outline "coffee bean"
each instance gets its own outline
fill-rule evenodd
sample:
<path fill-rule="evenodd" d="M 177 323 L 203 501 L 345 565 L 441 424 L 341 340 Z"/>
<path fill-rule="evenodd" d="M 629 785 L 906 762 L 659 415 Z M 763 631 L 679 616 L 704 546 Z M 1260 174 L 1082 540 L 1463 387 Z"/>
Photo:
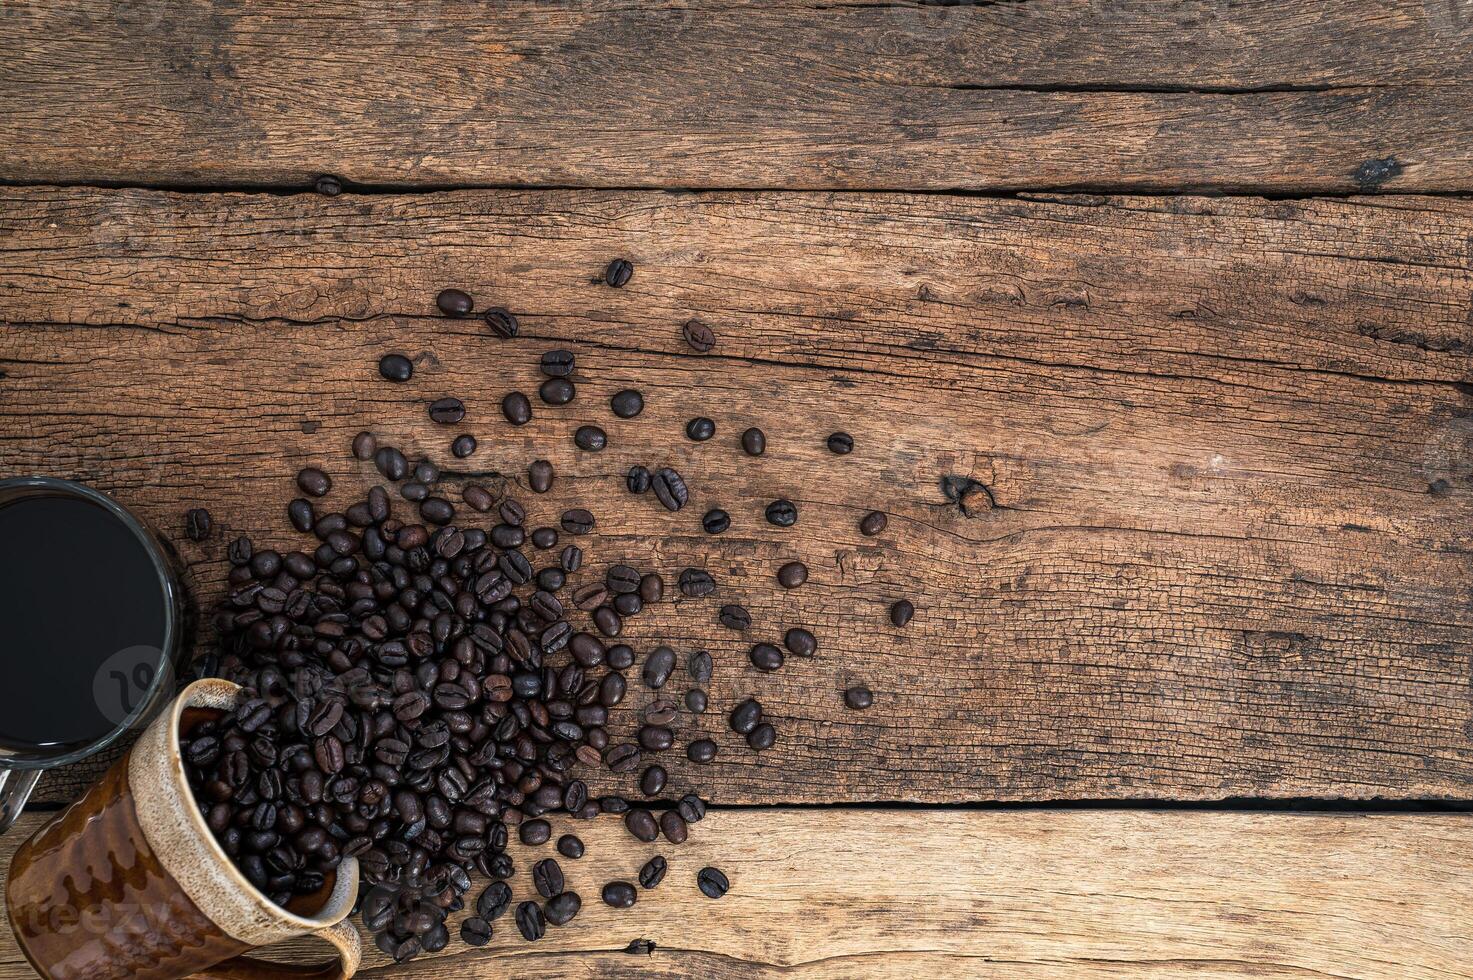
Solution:
<path fill-rule="evenodd" d="M 624 389 L 615 393 L 611 398 L 610 405 L 614 415 L 622 419 L 630 419 L 638 416 L 643 411 L 644 403 L 642 395 L 638 390 L 630 389 Z"/>
<path fill-rule="evenodd" d="M 717 746 L 715 742 L 709 739 L 701 739 L 691 742 L 687 747 L 687 756 L 690 761 L 699 764 L 707 764 L 713 761 L 717 753 Z"/>
<path fill-rule="evenodd" d="M 767 506 L 765 513 L 766 518 L 769 523 L 779 527 L 789 527 L 797 523 L 798 515 L 796 505 L 786 499 L 778 499 Z"/>
<path fill-rule="evenodd" d="M 374 457 L 376 468 L 386 479 L 397 482 L 406 478 L 409 469 L 408 463 L 402 452 L 393 447 L 387 446 L 378 449 Z"/>
<path fill-rule="evenodd" d="M 652 478 L 650 472 L 646 467 L 636 464 L 628 470 L 626 481 L 628 491 L 633 494 L 641 494 L 649 490 L 652 484 Z"/>
<path fill-rule="evenodd" d="M 518 526 L 524 523 L 526 515 L 525 509 L 515 498 L 507 498 L 499 505 L 499 514 L 505 523 Z"/>
<path fill-rule="evenodd" d="M 883 532 L 887 525 L 887 517 L 885 513 L 878 511 L 871 511 L 860 521 L 859 528 L 862 534 L 866 536 L 874 536 Z"/>
<path fill-rule="evenodd" d="M 632 567 L 624 564 L 615 564 L 608 569 L 605 576 L 605 584 L 609 592 L 616 594 L 635 593 L 639 588 L 641 578 L 640 573 Z"/>
<path fill-rule="evenodd" d="M 570 544 L 564 547 L 560 553 L 559 564 L 563 571 L 570 574 L 577 571 L 581 567 L 582 561 L 582 551 L 578 546 Z"/>
<path fill-rule="evenodd" d="M 367 461 L 373 459 L 377 450 L 377 442 L 375 437 L 371 432 L 361 431 L 354 438 L 352 442 L 352 452 L 354 457 L 361 461 Z"/>
<path fill-rule="evenodd" d="M 440 497 L 428 497 L 419 504 L 419 512 L 422 519 L 431 524 L 440 525 L 448 524 L 454 518 L 454 506 L 447 500 Z"/>
<path fill-rule="evenodd" d="M 708 352 L 715 346 L 716 338 L 713 329 L 698 320 L 693 319 L 686 322 L 682 328 L 682 334 L 688 345 L 693 349 L 700 352 Z"/>
<path fill-rule="evenodd" d="M 647 573 L 640 578 L 638 593 L 643 603 L 648 604 L 659 602 L 662 598 L 664 593 L 664 583 L 662 577 L 657 573 Z"/>
<path fill-rule="evenodd" d="M 656 855 L 643 865 L 638 874 L 640 885 L 647 890 L 656 888 L 664 878 L 668 869 L 668 863 L 664 857 Z"/>
<path fill-rule="evenodd" d="M 332 484 L 330 477 L 321 469 L 313 467 L 308 467 L 299 471 L 296 478 L 296 484 L 301 491 L 311 497 L 323 497 L 330 491 Z"/>
<path fill-rule="evenodd" d="M 640 729 L 638 735 L 640 744 L 643 749 L 656 752 L 665 751 L 673 746 L 673 731 L 667 727 L 661 726 L 646 725 Z"/>
<path fill-rule="evenodd" d="M 403 498 L 412 502 L 420 502 L 429 496 L 429 488 L 423 482 L 412 480 L 401 485 L 400 493 Z"/>
<path fill-rule="evenodd" d="M 612 772 L 628 772 L 638 767 L 642 756 L 638 745 L 630 743 L 622 743 L 610 748 L 605 754 L 605 762 Z"/>
<path fill-rule="evenodd" d="M 556 846 L 559 853 L 570 859 L 579 859 L 585 854 L 585 847 L 580 838 L 571 834 L 564 834 L 558 840 Z"/>
<path fill-rule="evenodd" d="M 553 925 L 560 926 L 567 924 L 577 915 L 581 908 L 581 898 L 576 892 L 564 891 L 552 897 L 546 904 L 545 913 L 547 921 Z"/>
<path fill-rule="evenodd" d="M 522 823 L 519 828 L 519 838 L 524 845 L 537 846 L 546 843 L 550 837 L 551 829 L 548 821 L 541 819 L 533 819 Z"/>
<path fill-rule="evenodd" d="M 684 843 L 688 838 L 688 827 L 679 813 L 673 810 L 668 810 L 661 814 L 659 822 L 662 833 L 670 843 L 678 845 Z"/>
<path fill-rule="evenodd" d="M 518 905 L 515 914 L 515 919 L 519 932 L 526 941 L 536 941 L 541 939 L 545 933 L 545 918 L 543 912 L 535 901 L 524 901 Z"/>
<path fill-rule="evenodd" d="M 546 460 L 539 459 L 532 462 L 528 468 L 528 476 L 529 486 L 532 491 L 539 494 L 548 492 L 553 486 L 555 474 L 553 464 Z"/>
<path fill-rule="evenodd" d="M 706 417 L 695 417 L 688 421 L 685 431 L 688 438 L 693 441 L 707 441 L 715 435 L 716 426 L 714 421 Z"/>
<path fill-rule="evenodd" d="M 632 836 L 645 843 L 653 842 L 659 835 L 659 828 L 655 818 L 649 810 L 641 808 L 633 808 L 626 813 L 624 821 L 626 828 Z"/>
<path fill-rule="evenodd" d="M 839 431 L 831 434 L 827 439 L 826 444 L 830 452 L 839 455 L 846 455 L 852 452 L 854 446 L 852 436 L 845 432 Z"/>
<path fill-rule="evenodd" d="M 625 670 L 632 666 L 634 659 L 634 652 L 630 646 L 623 644 L 618 644 L 610 647 L 607 652 L 607 663 L 611 669 L 619 671 Z"/>
<path fill-rule="evenodd" d="M 560 866 L 554 858 L 546 858 L 537 862 L 532 868 L 532 877 L 536 890 L 545 898 L 551 898 L 561 893 L 564 889 L 564 877 Z"/>
<path fill-rule="evenodd" d="M 452 442 L 451 449 L 452 455 L 457 458 L 467 458 L 476 451 L 478 444 L 474 436 L 466 434 L 458 437 Z"/>
<path fill-rule="evenodd" d="M 611 881 L 603 886 L 601 894 L 602 900 L 611 907 L 618 909 L 624 909 L 632 907 L 637 902 L 637 892 L 632 884 L 622 881 Z"/>
<path fill-rule="evenodd" d="M 579 535 L 590 533 L 595 527 L 595 519 L 593 514 L 587 510 L 579 508 L 564 511 L 561 517 L 561 526 L 564 531 L 570 534 Z"/>
<path fill-rule="evenodd" d="M 485 946 L 492 937 L 492 926 L 484 919 L 477 916 L 466 918 L 462 923 L 460 929 L 460 937 L 462 941 L 473 947 Z"/>
<path fill-rule="evenodd" d="M 772 672 L 782 668 L 785 658 L 783 652 L 774 645 L 766 643 L 758 643 L 752 647 L 749 656 L 750 661 L 754 667 L 765 672 Z"/>
<path fill-rule="evenodd" d="M 587 611 L 591 611 L 599 607 L 606 601 L 608 594 L 607 588 L 603 583 L 593 582 L 585 585 L 576 590 L 573 595 L 574 604 L 580 609 Z"/>
<path fill-rule="evenodd" d="M 667 510 L 678 511 L 688 502 L 688 490 L 685 482 L 678 472 L 668 467 L 658 469 L 652 479 L 652 487 L 656 496 Z"/>
<path fill-rule="evenodd" d="M 379 358 L 378 369 L 382 378 L 389 381 L 401 383 L 409 381 L 412 377 L 414 369 L 413 363 L 406 356 L 396 353 L 391 353 Z"/>
<path fill-rule="evenodd" d="M 817 648 L 816 638 L 812 632 L 806 629 L 795 627 L 787 631 L 784 638 L 784 643 L 788 650 L 795 655 L 804 657 L 813 656 Z"/>
<path fill-rule="evenodd" d="M 205 540 L 210 534 L 212 527 L 212 520 L 209 511 L 203 508 L 192 508 L 187 511 L 185 517 L 185 533 L 192 541 L 199 542 Z"/>
<path fill-rule="evenodd" d="M 521 426 L 526 424 L 532 419 L 532 411 L 531 404 L 526 395 L 520 392 L 514 391 L 506 394 L 502 399 L 501 407 L 504 418 L 511 424 L 515 426 Z"/>
<path fill-rule="evenodd" d="M 704 691 L 697 689 L 687 690 L 684 700 L 687 709 L 696 714 L 704 713 L 707 709 L 708 703 L 708 698 Z"/>
<path fill-rule="evenodd" d="M 534 530 L 530 536 L 533 545 L 539 549 L 545 550 L 556 546 L 559 539 L 558 531 L 550 527 L 542 527 Z M 556 569 L 547 569 L 551 571 Z"/>
<path fill-rule="evenodd" d="M 539 388 L 539 396 L 541 400 L 550 405 L 559 406 L 570 403 L 576 396 L 576 386 L 564 378 L 549 378 L 542 383 Z"/>
<path fill-rule="evenodd" d="M 718 619 L 720 623 L 730 629 L 744 631 L 750 628 L 751 622 L 750 614 L 743 606 L 736 604 L 729 604 L 723 606 L 719 612 Z"/>
<path fill-rule="evenodd" d="M 687 568 L 680 573 L 679 580 L 680 591 L 686 596 L 692 598 L 698 598 L 708 596 L 716 590 L 716 583 L 711 574 L 701 569 Z"/>
<path fill-rule="evenodd" d="M 489 511 L 494 505 L 495 501 L 493 495 L 481 485 L 472 484 L 466 486 L 462 492 L 462 500 L 474 510 L 484 513 Z"/>
<path fill-rule="evenodd" d="M 552 379 L 566 378 L 572 374 L 575 368 L 576 360 L 574 353 L 564 349 L 555 349 L 542 353 L 540 360 L 540 369 L 545 376 Z"/>
<path fill-rule="evenodd" d="M 702 523 L 705 532 L 713 535 L 720 534 L 729 529 L 731 521 L 728 512 L 719 508 L 713 508 L 704 515 Z"/>
<path fill-rule="evenodd" d="M 704 818 L 706 811 L 706 803 L 693 794 L 686 794 L 678 803 L 677 809 L 686 823 L 696 823 Z"/>
<path fill-rule="evenodd" d="M 709 898 L 719 899 L 725 895 L 731 886 L 727 876 L 718 869 L 709 866 L 701 869 L 698 873 L 697 880 L 700 891 Z"/>
<path fill-rule="evenodd" d="M 648 797 L 657 797 L 663 790 L 667 781 L 667 773 L 663 767 L 655 765 L 646 768 L 641 777 L 640 784 L 641 792 Z"/>
<path fill-rule="evenodd" d="M 463 402 L 459 399 L 451 397 L 438 399 L 429 405 L 428 412 L 430 419 L 439 424 L 457 424 L 465 418 L 465 408 Z"/>
<path fill-rule="evenodd" d="M 627 259 L 619 258 L 611 261 L 605 271 L 605 282 L 611 287 L 620 288 L 628 283 L 633 273 L 633 265 Z"/>
<path fill-rule="evenodd" d="M 477 900 L 476 909 L 478 915 L 489 922 L 496 920 L 506 911 L 510 904 L 513 896 L 512 889 L 503 881 L 494 881 L 484 890 Z"/>
<path fill-rule="evenodd" d="M 804 584 L 808 577 L 808 570 L 805 564 L 799 561 L 795 561 L 783 564 L 777 572 L 777 580 L 783 589 L 794 589 Z"/>
<path fill-rule="evenodd" d="M 464 316 L 472 312 L 474 304 L 472 297 L 467 293 L 458 289 L 448 288 L 441 291 L 436 298 L 436 305 L 443 314 L 454 317 Z"/>
<path fill-rule="evenodd" d="M 747 737 L 748 746 L 755 751 L 764 751 L 771 748 L 775 744 L 776 730 L 771 724 L 764 723 L 757 726 Z"/>
<path fill-rule="evenodd" d="M 747 735 L 762 721 L 762 707 L 755 699 L 748 698 L 733 708 L 729 716 L 729 724 L 732 730 L 738 734 Z"/>
<path fill-rule="evenodd" d="M 844 693 L 844 700 L 847 707 L 857 710 L 868 709 L 873 703 L 873 696 L 871 690 L 865 685 L 856 685 L 847 689 Z"/>
<path fill-rule="evenodd" d="M 655 648 L 648 657 L 642 671 L 642 678 L 646 686 L 655 689 L 662 688 L 668 680 L 674 669 L 676 658 L 674 650 L 667 646 L 662 645 Z"/>
<path fill-rule="evenodd" d="M 607 434 L 598 426 L 586 425 L 578 428 L 574 434 L 574 443 L 579 449 L 590 452 L 600 452 L 607 446 Z"/>
<path fill-rule="evenodd" d="M 343 188 L 339 179 L 331 175 L 322 175 L 317 178 L 314 185 L 315 192 L 323 196 L 334 197 L 342 193 Z"/>
<path fill-rule="evenodd" d="M 507 339 L 516 337 L 519 332 L 519 324 L 517 318 L 505 308 L 494 307 L 487 310 L 483 315 L 483 319 L 489 331 L 495 335 Z"/>
<path fill-rule="evenodd" d="M 912 619 L 916 609 L 911 601 L 903 599 L 892 604 L 889 614 L 892 624 L 898 627 L 905 627 Z"/>

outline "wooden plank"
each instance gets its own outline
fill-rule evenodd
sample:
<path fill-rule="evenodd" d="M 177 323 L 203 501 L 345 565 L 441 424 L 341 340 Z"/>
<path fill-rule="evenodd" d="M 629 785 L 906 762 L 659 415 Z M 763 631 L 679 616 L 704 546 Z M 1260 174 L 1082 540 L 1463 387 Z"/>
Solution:
<path fill-rule="evenodd" d="M 682 738 L 710 732 L 723 748 L 716 764 L 696 771 L 681 758 L 671 763 L 673 789 L 697 788 L 724 802 L 1273 796 L 1469 796 L 1473 476 L 1468 244 L 1473 202 L 1400 197 L 1340 202 L 1124 198 L 1015 201 L 944 197 L 563 192 L 476 193 L 347 199 L 34 189 L 7 193 L 0 204 L 0 467 L 87 478 L 177 536 L 185 507 L 207 503 L 227 535 L 246 531 L 287 547 L 283 515 L 298 466 L 325 464 L 345 493 L 377 478 L 345 452 L 358 429 L 446 461 L 450 432 L 427 421 L 425 402 L 452 392 L 465 398 L 481 448 L 472 469 L 512 474 L 543 454 L 565 474 L 554 494 L 527 501 L 535 526 L 580 503 L 599 514 L 585 577 L 626 558 L 674 577 L 687 564 L 711 568 L 722 588 L 712 599 L 667 603 L 631 623 L 632 643 L 710 649 L 718 662 L 709 715 L 681 720 Z M 507 389 L 534 390 L 538 353 L 559 344 L 578 352 L 582 395 L 517 430 L 495 408 Z M 501 343 L 479 324 L 432 315 L 434 292 L 452 282 L 522 315 L 523 337 Z M 690 477 L 693 504 L 677 517 L 621 490 L 628 465 L 667 461 Z M 747 645 L 795 624 L 818 632 L 820 655 L 764 676 L 745 665 Z M 750 693 L 761 698 L 783 734 L 776 749 L 757 758 L 724 728 L 725 709 Z M 206 601 L 221 593 L 224 541 L 178 545 Z M 374 362 L 396 348 L 422 361 L 411 386 L 380 382 Z M 615 425 L 606 398 L 628 384 L 648 392 L 645 416 Z M 735 598 L 751 607 L 757 626 L 746 638 L 714 626 L 717 605 Z M 677 325 L 697 314 L 722 337 L 709 356 L 685 348 Z M 573 451 L 570 431 L 592 421 L 609 427 L 612 448 L 597 457 Z M 784 532 L 762 522 L 763 504 L 784 494 L 801 504 L 800 524 Z M 772 571 L 794 556 L 813 569 L 808 586 L 780 596 Z M 593 281 L 614 254 L 635 259 L 634 280 L 617 292 Z M 771 433 L 768 457 L 752 462 L 733 443 L 749 423 Z M 714 504 L 734 514 L 734 529 L 715 539 L 699 533 L 699 514 Z M 839 692 L 859 680 L 876 690 L 874 710 L 845 711 Z M 887 624 L 887 603 L 909 594 L 921 612 L 906 631 Z M 681 428 L 696 413 L 719 419 L 715 441 L 690 444 Z M 855 524 L 873 506 L 891 513 L 889 531 L 867 540 Z M 859 447 L 841 460 L 822 448 L 825 435 L 843 427 Z M 985 485 L 958 504 L 952 479 Z M 605 774 L 598 789 L 631 790 Z"/>
<path fill-rule="evenodd" d="M 845 978 L 979 975 L 1003 978 L 1338 978 L 1416 980 L 1466 976 L 1473 967 L 1473 946 L 1463 913 L 1473 896 L 1473 827 L 1466 816 L 1377 816 L 1115 811 L 767 810 L 713 811 L 683 847 L 662 849 L 671 867 L 664 882 L 627 911 L 612 911 L 597 899 L 604 881 L 632 878 L 658 847 L 636 843 L 614 819 L 570 823 L 589 847 L 582 861 L 560 860 L 569 886 L 585 900 L 578 919 L 529 946 L 506 917 L 496 923 L 492 944 L 474 951 L 454 939 L 447 952 L 395 967 L 372 951 L 364 976 L 405 978 L 578 977 Z M 720 902 L 704 898 L 694 886 L 695 873 L 709 863 L 727 872 L 733 888 Z M 0 980 L 30 977 L 7 928 L 0 926 Z M 551 849 L 517 846 L 516 901 L 535 897 L 525 869 Z M 323 948 L 307 941 L 273 953 L 290 960 L 320 961 Z M 20 828 L 0 840 L 0 865 L 38 818 L 28 815 Z M 651 956 L 621 952 L 635 938 L 655 942 Z"/>
<path fill-rule="evenodd" d="M 105 0 L 14 0 L 0 11 L 0 178 L 25 182 L 306 185 L 326 171 L 368 184 L 921 189 L 1217 189 L 1258 192 L 1469 191 L 1473 186 L 1473 14 L 1461 0 L 1203 4 L 1148 0 L 1046 0 L 962 5 L 703 0 L 616 4 L 431 0 L 405 10 L 372 1 L 116 5 Z"/>

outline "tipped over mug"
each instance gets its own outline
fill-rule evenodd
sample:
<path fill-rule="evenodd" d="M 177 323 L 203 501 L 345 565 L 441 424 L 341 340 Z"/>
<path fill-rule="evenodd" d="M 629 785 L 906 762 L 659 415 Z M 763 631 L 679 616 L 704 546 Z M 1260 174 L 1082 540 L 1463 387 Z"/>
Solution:
<path fill-rule="evenodd" d="M 224 679 L 205 679 L 190 685 L 150 724 L 136 744 L 80 800 L 58 814 L 20 847 L 13 859 L 6 887 L 7 914 L 19 945 L 32 966 L 47 980 L 172 980 L 192 976 L 231 980 L 263 980 L 286 977 L 343 980 L 353 977 L 361 958 L 360 937 L 347 919 L 358 892 L 358 863 L 350 856 L 327 879 L 319 893 L 294 900 L 290 909 L 276 905 L 243 876 L 209 830 L 187 780 L 180 749 L 180 730 L 234 708 L 240 688 Z M 255 948 L 312 934 L 335 946 L 337 958 L 317 966 L 291 966 L 243 956 Z"/>

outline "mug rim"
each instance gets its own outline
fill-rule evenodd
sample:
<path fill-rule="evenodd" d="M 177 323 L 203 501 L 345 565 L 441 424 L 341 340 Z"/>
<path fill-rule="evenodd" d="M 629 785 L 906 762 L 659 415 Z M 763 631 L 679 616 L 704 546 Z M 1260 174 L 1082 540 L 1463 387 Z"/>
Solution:
<path fill-rule="evenodd" d="M 0 768 L 18 770 L 44 770 L 70 764 L 92 756 L 111 746 L 157 708 L 166 682 L 172 683 L 174 663 L 180 636 L 179 608 L 181 597 L 176 574 L 153 532 L 124 506 L 102 491 L 77 481 L 45 476 L 26 476 L 0 479 L 0 494 L 17 489 L 33 489 L 81 498 L 104 509 L 121 522 L 142 545 L 161 585 L 165 616 L 161 662 L 171 668 L 158 670 L 135 708 L 120 722 L 99 739 L 65 753 L 44 756 L 0 754 Z"/>
<path fill-rule="evenodd" d="M 295 913 L 275 903 L 244 876 L 210 830 L 186 774 L 180 744 L 180 725 L 185 708 L 229 708 L 244 688 L 224 678 L 205 678 L 189 684 L 174 698 L 168 709 L 153 722 L 164 727 L 160 746 L 147 736 L 134 747 L 129 764 L 130 780 L 135 789 L 135 803 L 145 837 L 150 837 L 150 824 L 161 830 L 166 825 L 143 818 L 146 801 L 136 795 L 138 779 L 146 773 L 149 782 L 159 779 L 177 791 L 188 828 L 204 845 L 206 854 L 254 910 L 253 922 L 239 922 L 239 908 L 232 908 L 227 895 L 211 894 L 201 883 L 172 866 L 157 843 L 149 839 L 164 866 L 194 902 L 219 928 L 241 941 L 258 947 L 333 926 L 350 916 L 359 888 L 359 867 L 356 856 L 345 856 L 337 869 L 332 889 L 318 912 L 311 916 Z M 154 758 L 138 757 L 139 749 L 157 751 Z M 202 886 L 197 894 L 187 886 L 191 881 Z M 155 801 L 167 810 L 167 801 Z"/>

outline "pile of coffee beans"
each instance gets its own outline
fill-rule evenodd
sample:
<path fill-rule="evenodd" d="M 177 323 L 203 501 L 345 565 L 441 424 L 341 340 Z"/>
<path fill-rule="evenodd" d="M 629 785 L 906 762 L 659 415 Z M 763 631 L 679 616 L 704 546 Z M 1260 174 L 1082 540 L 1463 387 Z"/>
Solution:
<path fill-rule="evenodd" d="M 609 719 L 625 699 L 637 653 L 618 639 L 626 620 L 666 597 L 665 582 L 657 572 L 614 563 L 601 578 L 570 587 L 585 558 L 575 539 L 595 529 L 598 517 L 584 507 L 564 510 L 556 527 L 528 528 L 526 508 L 511 495 L 470 481 L 453 490 L 430 458 L 416 461 L 365 431 L 351 441 L 354 459 L 372 463 L 385 482 L 330 510 L 335 481 L 321 465 L 299 471 L 287 521 L 310 542 L 287 553 L 257 548 L 244 536 L 229 545 L 229 591 L 214 617 L 220 645 L 213 669 L 245 688 L 236 710 L 197 722 L 182 738 L 184 762 L 206 822 L 249 880 L 278 903 L 318 891 L 345 856 L 357 857 L 364 881 L 361 916 L 383 951 L 399 961 L 448 945 L 447 915 L 466 907 L 474 872 L 491 879 L 459 929 L 464 942 L 483 946 L 512 902 L 510 836 L 533 848 L 552 839 L 551 813 L 582 819 L 617 813 L 636 840 L 681 845 L 707 808 L 695 794 L 658 810 L 616 797 L 594 798 L 579 772 L 638 773 L 641 794 L 658 800 L 669 780 L 659 755 L 678 750 L 677 714 L 706 712 L 714 662 L 705 650 L 686 656 L 687 692 L 646 705 L 632 740 L 612 738 Z M 583 903 L 549 856 L 529 869 L 542 902 L 520 902 L 512 921 L 529 942 L 575 919 Z M 690 500 L 685 478 L 668 465 L 630 469 L 627 488 L 676 513 Z M 540 401 L 555 408 L 575 400 L 575 353 L 559 348 L 542 355 Z M 757 641 L 748 658 L 760 672 L 782 669 L 786 653 L 811 658 L 819 645 L 812 631 L 795 626 L 777 644 Z M 754 697 L 730 708 L 729 725 L 758 753 L 775 745 L 779 731 Z M 659 692 L 677 676 L 682 659 L 670 645 L 656 645 L 643 660 L 637 682 Z M 689 600 L 713 596 L 720 586 L 710 570 L 681 570 L 676 587 Z M 462 399 L 444 395 L 426 405 L 432 421 L 454 427 L 468 414 Z M 434 300 L 445 316 L 468 317 L 476 306 L 468 292 L 446 288 Z M 412 379 L 413 362 L 391 352 L 377 362 L 380 376 L 396 385 Z M 500 401 L 506 422 L 521 426 L 532 418 L 531 399 L 514 390 Z M 613 880 L 600 890 L 605 904 L 626 909 L 639 899 L 635 883 Z M 539 495 L 554 488 L 554 466 L 539 458 L 527 464 L 528 486 Z M 628 388 L 612 397 L 609 411 L 623 420 L 640 415 L 645 397 Z M 705 895 L 719 899 L 731 885 L 719 869 L 704 868 L 695 881 Z M 797 505 L 781 498 L 766 506 L 767 521 L 780 528 L 797 523 Z M 709 764 L 719 752 L 715 740 L 695 737 L 683 746 L 690 762 Z M 579 450 L 598 453 L 608 442 L 603 428 L 585 424 L 573 438 Z M 516 336 L 516 317 L 497 307 L 483 315 L 494 336 Z M 808 578 L 807 566 L 792 560 L 775 572 L 782 589 L 800 588 Z M 639 888 L 652 889 L 664 880 L 669 863 L 657 855 L 638 873 Z M 746 608 L 726 603 L 716 618 L 730 630 L 753 628 Z M 710 329 L 692 320 L 682 329 L 694 348 L 708 351 L 716 341 Z M 615 288 L 629 284 L 634 267 L 622 258 L 609 264 L 602 280 Z M 194 508 L 185 522 L 190 538 L 204 538 L 212 526 L 208 512 Z M 845 705 L 861 711 L 874 703 L 870 689 L 858 684 L 842 693 Z M 701 520 L 706 532 L 719 535 L 732 525 L 728 512 L 713 508 Z M 450 456 L 461 460 L 477 452 L 477 439 L 464 432 L 450 442 Z M 720 428 L 703 416 L 685 426 L 689 439 L 708 441 Z M 765 453 L 766 435 L 751 427 L 738 440 L 749 456 Z M 572 861 L 585 853 L 579 837 L 563 833 L 555 850 Z M 837 432 L 826 440 L 834 454 L 854 451 L 853 437 Z M 889 611 L 895 626 L 909 622 L 915 607 L 903 599 Z M 860 524 L 866 535 L 883 531 L 885 515 L 875 511 Z"/>

